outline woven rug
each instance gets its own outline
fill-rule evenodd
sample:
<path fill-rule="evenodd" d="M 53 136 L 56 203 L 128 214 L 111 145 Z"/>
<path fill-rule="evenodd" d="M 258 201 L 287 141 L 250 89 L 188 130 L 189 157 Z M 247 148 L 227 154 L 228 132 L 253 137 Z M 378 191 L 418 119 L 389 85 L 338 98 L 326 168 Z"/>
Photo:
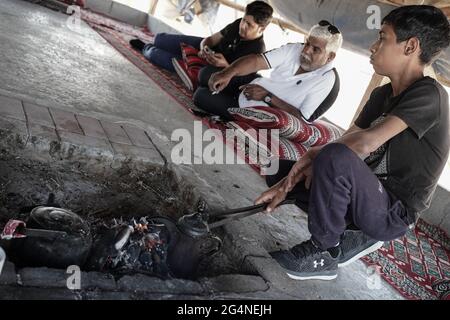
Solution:
<path fill-rule="evenodd" d="M 434 300 L 439 299 L 446 300 L 450 300 L 450 239 L 443 231 L 436 227 L 428 224 L 420 218 L 415 228 L 408 231 L 404 237 L 390 242 L 386 242 L 382 248 L 361 259 L 368 265 L 375 266 L 385 280 L 402 294 L 405 298 L 413 300 Z"/>

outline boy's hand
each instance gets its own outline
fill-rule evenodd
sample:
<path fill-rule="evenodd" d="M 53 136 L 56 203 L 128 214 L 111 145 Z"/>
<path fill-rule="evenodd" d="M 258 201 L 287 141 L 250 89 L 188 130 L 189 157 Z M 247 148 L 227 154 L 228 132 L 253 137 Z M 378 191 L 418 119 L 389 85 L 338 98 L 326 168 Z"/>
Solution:
<path fill-rule="evenodd" d="M 310 189 L 312 179 L 313 175 L 313 161 L 321 150 L 323 146 L 320 147 L 314 147 L 308 150 L 308 152 L 304 154 L 300 160 L 296 162 L 287 176 L 285 185 L 284 185 L 286 193 L 293 191 L 292 190 L 300 181 L 305 180 L 305 188 Z"/>
<path fill-rule="evenodd" d="M 223 68 L 225 68 L 229 66 L 229 64 L 223 55 L 224 54 L 218 53 L 214 53 L 212 54 L 207 54 L 205 57 L 206 61 L 210 64 L 216 67 Z"/>
<path fill-rule="evenodd" d="M 285 193 L 286 185 L 286 177 L 266 191 L 259 197 L 256 199 L 255 204 L 269 203 L 266 209 L 267 213 L 272 213 L 275 208 L 283 201 L 286 199 L 287 193 L 286 191 Z"/>

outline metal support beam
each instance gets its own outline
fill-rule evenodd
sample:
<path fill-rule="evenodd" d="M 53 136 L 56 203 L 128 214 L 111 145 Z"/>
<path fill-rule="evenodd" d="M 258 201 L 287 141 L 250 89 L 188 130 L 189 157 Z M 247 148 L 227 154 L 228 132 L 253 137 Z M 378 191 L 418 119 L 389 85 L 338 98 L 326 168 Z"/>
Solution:
<path fill-rule="evenodd" d="M 152 1 L 148 14 L 153 16 L 155 14 L 158 2 L 158 0 L 152 0 Z"/>
<path fill-rule="evenodd" d="M 281 19 L 277 18 L 273 18 L 272 21 L 273 24 L 279 25 L 282 29 L 286 29 L 290 30 L 306 35 L 308 34 L 308 31 L 302 29 L 289 22 L 287 22 Z M 229 0 L 216 0 L 217 2 L 221 4 L 229 7 L 242 12 L 245 12 L 245 7 L 237 4 Z"/>

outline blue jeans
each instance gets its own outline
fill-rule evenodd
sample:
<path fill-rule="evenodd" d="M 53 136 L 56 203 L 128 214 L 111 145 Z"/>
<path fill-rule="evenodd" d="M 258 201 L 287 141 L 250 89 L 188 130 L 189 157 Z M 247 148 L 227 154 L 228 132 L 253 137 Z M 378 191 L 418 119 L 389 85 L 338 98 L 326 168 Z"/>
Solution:
<path fill-rule="evenodd" d="M 175 72 L 174 68 L 172 64 L 172 58 L 176 58 L 181 59 L 181 54 L 180 43 L 185 43 L 192 46 L 197 49 L 200 49 L 200 44 L 203 38 L 199 37 L 185 35 L 181 35 L 162 33 L 160 33 L 155 36 L 154 44 L 149 44 L 145 45 L 142 51 L 143 56 L 152 63 L 162 68 L 170 71 Z"/>

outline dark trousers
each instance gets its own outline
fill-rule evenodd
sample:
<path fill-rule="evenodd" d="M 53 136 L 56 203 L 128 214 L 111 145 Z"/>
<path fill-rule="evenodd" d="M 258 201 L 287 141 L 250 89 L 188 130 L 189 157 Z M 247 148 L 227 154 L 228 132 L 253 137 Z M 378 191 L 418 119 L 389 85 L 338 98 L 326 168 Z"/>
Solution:
<path fill-rule="evenodd" d="M 214 96 L 208 87 L 208 82 L 212 74 L 223 69 L 209 65 L 201 69 L 199 75 L 198 87 L 193 96 L 194 102 L 195 105 L 203 110 L 212 114 L 220 116 L 223 119 L 229 121 L 233 120 L 227 109 L 232 108 L 238 108 L 239 106 L 238 100 L 240 92 L 239 87 L 249 83 L 258 77 L 258 74 L 251 74 L 246 76 L 234 77 L 223 91 L 215 95 Z"/>
<path fill-rule="evenodd" d="M 182 59 L 180 43 L 185 43 L 192 46 L 197 49 L 200 49 L 200 44 L 203 38 L 194 36 L 160 33 L 155 36 L 154 45 L 146 45 L 142 51 L 143 55 L 152 63 L 160 67 L 170 71 L 175 72 L 175 70 L 172 64 L 172 58 Z"/>
<path fill-rule="evenodd" d="M 323 250 L 329 249 L 339 243 L 341 235 L 349 225 L 353 225 L 372 238 L 382 241 L 388 241 L 404 236 L 409 226 L 406 210 L 401 201 L 397 200 L 393 195 L 389 194 L 367 165 L 351 150 L 343 144 L 334 143 L 324 147 L 314 161 L 312 185 L 310 190 L 305 189 L 303 180 L 294 188 L 289 196 L 295 197 L 300 208 L 308 213 L 308 227 L 314 242 Z M 281 160 L 279 172 L 275 175 L 266 177 L 268 185 L 272 186 L 282 179 L 288 174 L 295 162 L 291 161 Z"/>

